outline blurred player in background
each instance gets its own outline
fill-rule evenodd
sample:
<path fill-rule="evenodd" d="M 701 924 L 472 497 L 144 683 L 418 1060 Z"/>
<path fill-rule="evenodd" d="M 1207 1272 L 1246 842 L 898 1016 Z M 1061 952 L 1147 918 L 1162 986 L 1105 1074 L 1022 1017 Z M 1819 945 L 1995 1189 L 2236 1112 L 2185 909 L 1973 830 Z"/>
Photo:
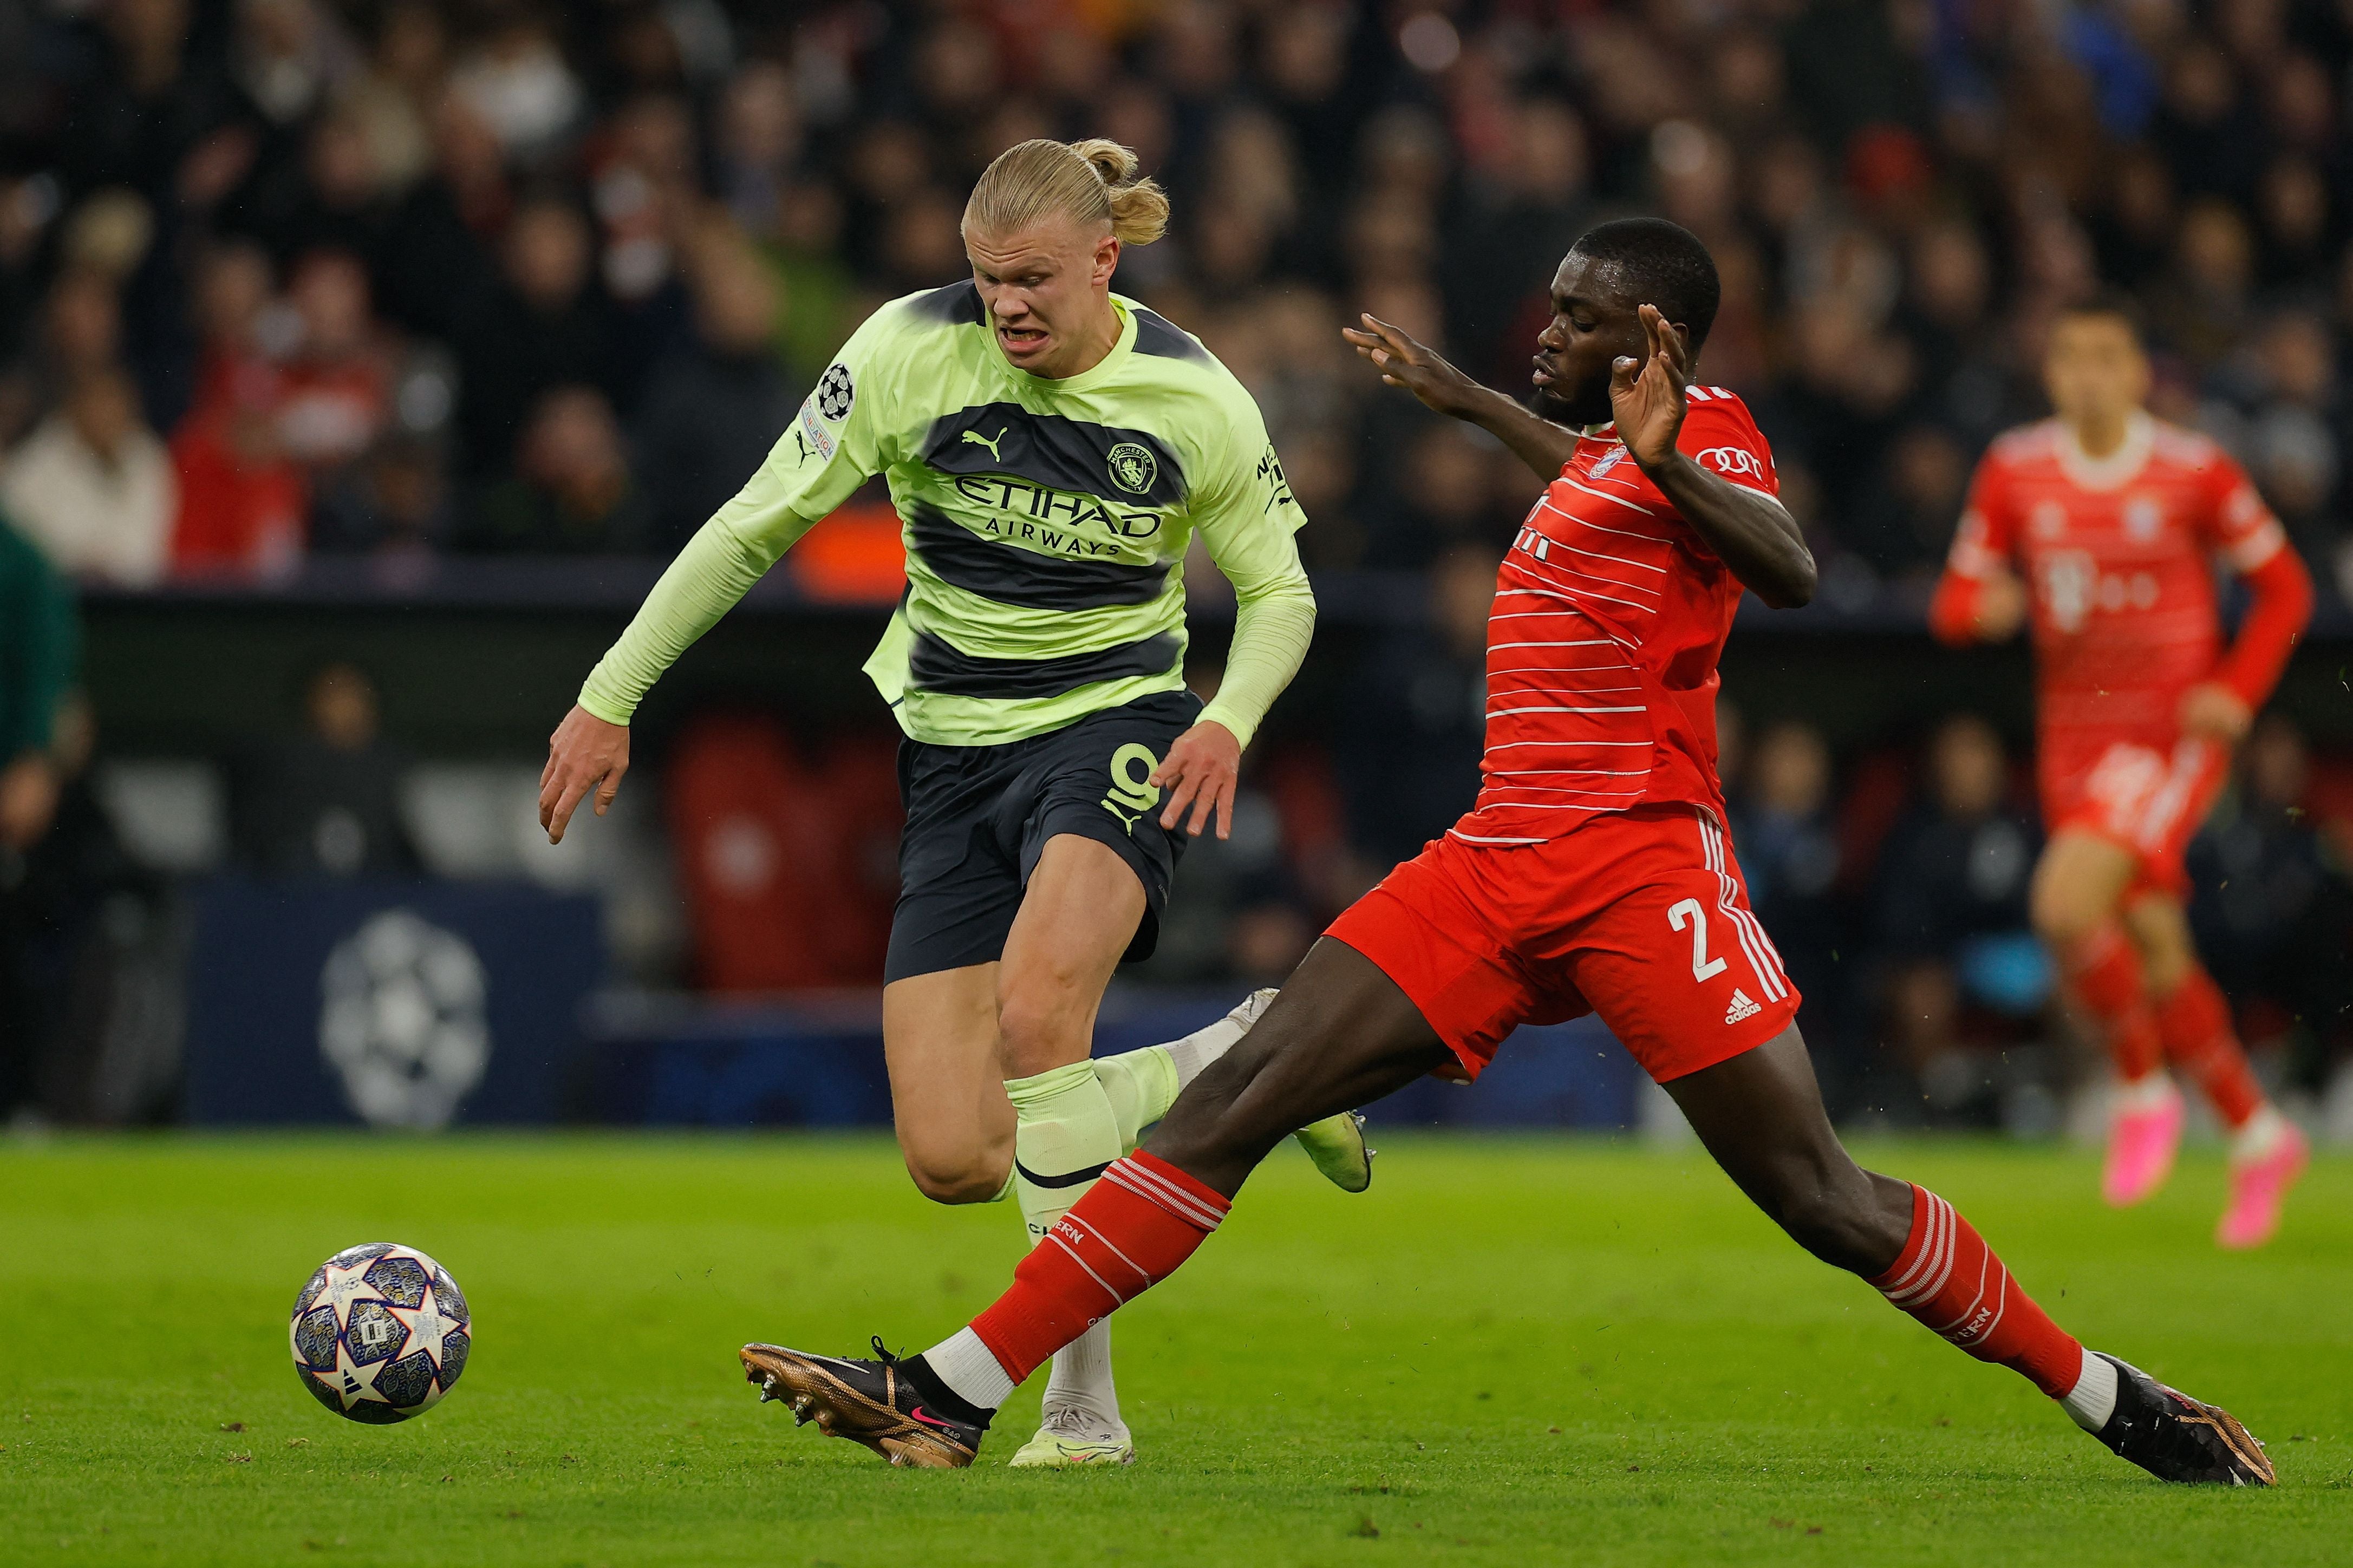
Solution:
<path fill-rule="evenodd" d="M 552 738 L 541 818 L 555 840 L 584 797 L 604 813 L 628 763 L 628 720 L 653 681 L 800 537 L 879 472 L 903 522 L 908 588 L 867 669 L 905 730 L 899 771 L 907 815 L 883 995 L 885 1047 L 898 1138 L 917 1186 L 942 1203 L 993 1202 L 1015 1193 L 1034 1240 L 1044 1234 L 1266 1004 L 1263 993 L 1220 1023 L 1176 1043 L 1091 1062 L 1096 1011 L 1116 965 L 1150 955 L 1183 833 L 1228 832 L 1241 752 L 1308 646 L 1315 605 L 1293 539 L 1303 521 L 1251 398 L 1196 339 L 1108 288 L 1124 247 L 1160 237 L 1168 203 L 1116 143 L 1029 141 L 998 156 L 973 191 L 962 222 L 974 279 L 886 304 L 853 335 L 755 476 L 682 549 Z M 1120 1463 L 1134 1458 L 1111 1376 L 1106 1326 L 1057 1357 L 1039 1432 L 1015 1464 Z M 1219 695 L 1205 707 L 1186 689 L 1182 559 L 1195 532 L 1237 590 L 1239 615 Z M 1300 1134 L 1324 1171 L 1353 1191 L 1370 1180 L 1356 1118 L 1337 1115 Z"/>
<path fill-rule="evenodd" d="M 2135 1205 L 2155 1193 L 2171 1170 L 2184 1119 L 2183 1099 L 2164 1068 L 2167 1060 L 2193 1078 L 2231 1130 L 2231 1197 L 2216 1235 L 2224 1247 L 2258 1247 L 2276 1231 L 2284 1195 L 2307 1163 L 2306 1140 L 2265 1100 L 2236 1037 L 2227 1002 L 2194 954 L 2186 914 L 2185 850 L 2227 779 L 2232 751 L 2274 686 L 2313 606 L 2309 576 L 2247 476 L 2210 437 L 2157 421 L 2145 409 L 2151 373 L 2128 302 L 2101 299 L 2068 310 L 2052 327 L 2044 379 L 2057 417 L 2003 435 L 1982 459 L 1931 613 L 1932 628 L 1947 642 L 2006 639 L 2030 620 L 2038 671 L 2038 774 L 2050 839 L 2031 893 L 2034 924 L 2059 961 L 2072 1000 L 2098 1026 L 2120 1078 L 2103 1184 L 2111 1205 Z M 2235 642 L 2221 646 L 2214 575 L 2218 561 L 2247 584 L 2252 602 Z"/>
<path fill-rule="evenodd" d="M 1770 449 L 1737 395 L 1689 380 L 1720 300 L 1715 263 L 1695 236 L 1660 219 L 1627 219 L 1588 231 L 1559 265 L 1532 376 L 1539 412 L 1473 382 L 1404 333 L 1368 316 L 1346 336 L 1389 384 L 1495 435 L 1549 482 L 1503 563 L 1491 622 L 1484 786 L 1472 812 L 1340 917 L 1245 1038 L 1180 1097 L 1145 1147 L 1121 1160 L 1016 1270 L 1014 1287 L 965 1329 L 914 1359 L 837 1360 L 756 1343 L 741 1352 L 749 1376 L 803 1417 L 912 1465 L 969 1465 L 997 1405 L 1055 1350 L 1179 1267 L 1221 1221 L 1248 1174 L 1293 1125 L 1388 1093 L 1428 1071 L 1474 1079 L 1517 1026 L 1595 1013 L 1677 1103 L 1710 1152 L 1746 1194 L 1815 1257 L 1863 1277 L 1894 1304 L 1973 1356 L 2017 1370 L 2115 1452 L 2168 1479 L 2270 1483 L 2271 1467 L 2238 1422 L 2071 1338 L 2021 1289 L 1972 1226 L 1940 1196 L 1855 1165 L 1831 1130 L 1795 1018 L 1799 998 L 1755 915 L 1727 837 L 1715 761 L 1717 661 L 1746 587 L 1775 607 L 1808 602 L 1816 568 L 1778 489 Z"/>

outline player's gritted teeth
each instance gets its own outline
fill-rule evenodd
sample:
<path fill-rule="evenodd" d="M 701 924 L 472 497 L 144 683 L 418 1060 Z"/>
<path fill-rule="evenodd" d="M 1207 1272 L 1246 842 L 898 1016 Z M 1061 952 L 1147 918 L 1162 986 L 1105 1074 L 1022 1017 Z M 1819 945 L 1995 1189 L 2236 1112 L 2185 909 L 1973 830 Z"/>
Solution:
<path fill-rule="evenodd" d="M 997 337 L 1009 357 L 1019 358 L 1034 353 L 1047 343 L 1049 334 L 1043 329 L 1035 327 L 1018 327 L 1000 322 L 997 328 Z"/>

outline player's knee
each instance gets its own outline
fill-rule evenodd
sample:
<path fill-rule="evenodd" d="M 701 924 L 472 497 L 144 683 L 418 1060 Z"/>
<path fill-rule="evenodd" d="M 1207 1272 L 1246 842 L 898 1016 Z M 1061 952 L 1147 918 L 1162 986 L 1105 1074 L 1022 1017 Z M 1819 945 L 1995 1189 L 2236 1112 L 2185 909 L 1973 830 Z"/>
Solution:
<path fill-rule="evenodd" d="M 1026 1077 L 1084 1058 L 1088 1053 L 1084 1035 L 1086 1009 L 1079 1003 L 1074 988 L 1048 974 L 1008 982 L 998 999 L 997 1024 L 1000 1047 L 1008 1077 Z"/>
<path fill-rule="evenodd" d="M 2078 889 L 2055 878 L 2038 878 L 2031 891 L 2030 919 L 2036 934 L 2047 944 L 2063 955 L 2083 945 L 2109 917 L 2109 911 L 2094 904 Z"/>
<path fill-rule="evenodd" d="M 1865 1274 L 1875 1272 L 1890 1254 L 1880 1216 L 1866 1190 L 1810 1184 L 1781 1194 L 1772 1216 L 1799 1245 L 1820 1260 L 1843 1269 Z M 1903 1237 L 1897 1237 L 1894 1247 L 1900 1250 Z"/>
<path fill-rule="evenodd" d="M 1010 1168 L 991 1168 L 986 1161 L 964 1153 L 902 1148 L 906 1166 L 914 1185 L 928 1198 L 940 1204 L 961 1205 L 989 1202 L 1003 1190 Z"/>
<path fill-rule="evenodd" d="M 2189 977 L 2193 963 L 2192 955 L 2187 949 L 2170 943 L 2160 943 L 2142 949 L 2144 979 L 2149 993 L 2158 999 L 2168 998 Z"/>

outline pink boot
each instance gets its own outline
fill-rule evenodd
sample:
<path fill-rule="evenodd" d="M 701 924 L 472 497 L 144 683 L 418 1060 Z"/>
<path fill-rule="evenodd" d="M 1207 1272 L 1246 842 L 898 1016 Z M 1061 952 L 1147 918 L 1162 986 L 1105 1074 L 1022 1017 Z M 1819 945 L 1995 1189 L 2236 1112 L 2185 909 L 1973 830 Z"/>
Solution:
<path fill-rule="evenodd" d="M 2291 1124 L 2284 1124 L 2263 1153 L 2246 1160 L 2232 1160 L 2230 1173 L 2231 1200 L 2215 1233 L 2218 1246 L 2233 1250 L 2261 1247 L 2274 1237 L 2279 1225 L 2284 1198 L 2309 1163 L 2308 1141 Z"/>
<path fill-rule="evenodd" d="M 2184 1102 L 2178 1089 L 2159 1073 L 2154 1081 L 2126 1086 L 2113 1118 L 2104 1173 L 2103 1194 L 2110 1205 L 2126 1208 L 2152 1196 L 2163 1184 L 2172 1170 L 2184 1122 Z"/>

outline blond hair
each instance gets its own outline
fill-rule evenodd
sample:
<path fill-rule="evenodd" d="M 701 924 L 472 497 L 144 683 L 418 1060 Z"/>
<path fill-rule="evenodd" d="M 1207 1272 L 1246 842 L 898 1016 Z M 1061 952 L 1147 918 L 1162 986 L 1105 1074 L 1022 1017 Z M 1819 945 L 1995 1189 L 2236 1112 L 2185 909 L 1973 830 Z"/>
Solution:
<path fill-rule="evenodd" d="M 1166 230 L 1170 205 L 1164 190 L 1151 178 L 1137 176 L 1138 160 L 1134 151 L 1106 139 L 1090 139 L 1072 143 L 1035 138 L 1008 148 L 989 164 L 972 192 L 961 223 L 965 231 L 1007 237 L 1053 216 L 1067 216 L 1082 224 L 1104 224 L 1124 245 L 1145 245 L 1158 239 Z"/>

